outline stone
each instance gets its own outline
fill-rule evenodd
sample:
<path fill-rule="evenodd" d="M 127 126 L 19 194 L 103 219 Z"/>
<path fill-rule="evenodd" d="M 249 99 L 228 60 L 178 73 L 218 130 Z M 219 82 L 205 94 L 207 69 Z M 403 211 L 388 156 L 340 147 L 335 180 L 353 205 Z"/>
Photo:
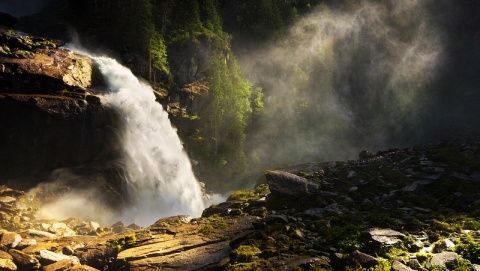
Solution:
<path fill-rule="evenodd" d="M 2 250 L 0 250 L 0 259 L 13 259 L 13 257 L 8 253 Z"/>
<path fill-rule="evenodd" d="M 69 246 L 64 246 L 66 247 L 62 247 L 62 254 L 67 255 L 69 256 L 74 254 L 74 250 Z"/>
<path fill-rule="evenodd" d="M 233 209 L 234 210 L 238 209 L 242 207 L 243 202 L 237 201 L 226 201 L 228 202 L 223 202 L 209 207 L 202 212 L 202 217 L 208 217 L 215 214 L 222 216 L 227 216 L 231 214 Z M 155 224 L 157 224 L 158 220 Z"/>
<path fill-rule="evenodd" d="M 386 245 L 392 245 L 401 242 L 405 237 L 405 235 L 397 231 L 396 231 L 389 229 L 372 228 L 367 231 L 367 233 L 372 240 L 381 244 Z"/>
<path fill-rule="evenodd" d="M 54 234 L 48 232 L 36 230 L 34 229 L 28 229 L 27 232 L 28 235 L 32 237 L 48 238 L 51 239 L 57 238 L 58 237 Z"/>
<path fill-rule="evenodd" d="M 374 257 L 370 255 L 361 252 L 357 250 L 353 252 L 348 256 L 347 262 L 349 262 L 351 266 L 357 266 L 358 263 L 362 268 L 366 268 L 367 269 L 374 266 L 378 264 L 378 260 Z"/>
<path fill-rule="evenodd" d="M 87 265 L 76 265 L 72 267 L 69 271 L 101 271 L 98 269 L 94 268 Z"/>
<path fill-rule="evenodd" d="M 14 249 L 10 249 L 8 252 L 13 258 L 14 263 L 16 264 L 20 271 L 21 270 L 36 270 L 40 268 L 41 266 L 39 262 L 34 256 L 30 255 L 18 250 Z"/>
<path fill-rule="evenodd" d="M 43 267 L 43 271 L 66 271 L 68 270 L 76 264 L 73 260 L 69 259 L 64 259 L 49 265 L 47 265 Z"/>
<path fill-rule="evenodd" d="M 1 258 L 0 261 L 0 271 L 13 271 L 17 270 L 17 266 L 15 264 L 12 260 L 13 259 L 5 259 Z"/>
<path fill-rule="evenodd" d="M 70 256 L 57 253 L 47 250 L 40 250 L 39 253 L 40 257 L 40 261 L 43 265 L 47 265 L 58 262 L 62 260 L 69 260 L 76 264 L 80 264 L 80 260 L 75 256 Z"/>
<path fill-rule="evenodd" d="M 37 254 L 42 250 L 50 250 L 55 248 L 59 246 L 59 244 L 52 242 L 39 242 L 39 243 L 28 246 L 22 250 L 24 252 L 28 254 Z"/>
<path fill-rule="evenodd" d="M 459 266 L 459 262 L 458 257 L 459 257 L 456 253 L 452 252 L 441 252 L 443 253 L 434 254 L 434 256 L 433 256 L 427 260 L 427 262 L 425 266 L 428 270 L 429 269 L 433 266 L 438 265 L 445 266 L 450 270 L 452 270 Z"/>
<path fill-rule="evenodd" d="M 74 231 L 64 223 L 62 222 L 58 222 L 60 223 L 53 223 L 48 229 L 49 232 L 53 233 L 58 236 L 64 236 L 62 237 L 71 236 L 75 236 L 76 234 L 76 232 Z"/>
<path fill-rule="evenodd" d="M 109 247 L 105 245 L 98 244 L 98 245 L 79 248 L 75 249 L 75 255 L 79 258 L 82 263 L 95 268 L 102 269 L 108 261 L 112 258 L 117 258 L 118 252 L 116 248 Z"/>
<path fill-rule="evenodd" d="M 286 172 L 277 170 L 272 171 L 266 171 L 265 176 L 267 180 L 268 185 L 272 195 L 284 196 L 296 198 L 301 198 L 311 196 L 315 194 L 319 188 L 319 185 L 310 181 L 305 178 Z"/>
<path fill-rule="evenodd" d="M 391 271 L 415 271 L 409 267 L 398 261 L 393 261 L 391 269 Z"/>
<path fill-rule="evenodd" d="M 420 271 L 428 271 L 427 269 L 423 268 L 419 261 L 417 260 L 419 259 L 413 258 L 412 260 L 411 258 L 407 264 L 409 267 L 415 270 Z"/>
<path fill-rule="evenodd" d="M 11 232 L 5 232 L 1 235 L 0 242 L 0 246 L 6 248 L 15 248 L 22 240 L 21 236 L 19 234 Z"/>
<path fill-rule="evenodd" d="M 432 251 L 435 253 L 439 253 L 443 252 L 447 250 L 449 250 L 455 247 L 455 244 L 449 239 L 444 239 L 439 243 L 434 246 Z"/>
<path fill-rule="evenodd" d="M 115 223 L 111 226 L 112 231 L 115 233 L 120 233 L 124 231 L 125 229 L 123 222 L 119 221 Z"/>

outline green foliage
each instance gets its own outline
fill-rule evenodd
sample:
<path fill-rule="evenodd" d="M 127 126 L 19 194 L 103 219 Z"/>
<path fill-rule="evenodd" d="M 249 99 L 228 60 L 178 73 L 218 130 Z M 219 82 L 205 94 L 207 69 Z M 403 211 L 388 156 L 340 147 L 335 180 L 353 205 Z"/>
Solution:
<path fill-rule="evenodd" d="M 207 96 L 203 99 L 198 113 L 199 119 L 199 125 L 201 128 L 192 140 L 193 146 L 191 148 L 197 158 L 198 157 L 207 164 L 210 169 L 208 173 L 217 173 L 210 178 L 219 180 L 227 178 L 238 177 L 244 174 L 247 164 L 247 159 L 245 155 L 244 148 L 247 124 L 252 115 L 252 85 L 241 77 L 239 68 L 233 56 L 231 56 L 223 51 L 217 50 L 210 60 L 209 69 L 209 84 L 210 88 Z"/>
<path fill-rule="evenodd" d="M 473 263 L 480 264 L 480 242 L 476 241 L 472 235 L 468 234 L 465 239 L 461 243 L 457 244 L 455 248 L 455 252 L 459 253 L 464 259 L 468 260 Z"/>
<path fill-rule="evenodd" d="M 107 246 L 117 248 L 118 251 L 122 251 L 123 250 L 131 247 L 135 244 L 136 240 L 136 238 L 135 234 L 130 234 L 132 235 L 126 235 L 116 239 L 108 240 L 106 243 Z"/>
<path fill-rule="evenodd" d="M 458 267 L 457 267 L 452 271 L 470 271 L 472 270 L 472 266 L 470 261 L 462 258 L 461 256 L 459 259 L 459 263 Z"/>

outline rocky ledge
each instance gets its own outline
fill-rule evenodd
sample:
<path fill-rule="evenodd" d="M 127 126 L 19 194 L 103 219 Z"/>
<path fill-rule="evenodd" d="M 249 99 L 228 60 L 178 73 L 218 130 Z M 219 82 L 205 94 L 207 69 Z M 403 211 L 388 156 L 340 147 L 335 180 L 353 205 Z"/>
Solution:
<path fill-rule="evenodd" d="M 92 93 L 91 87 L 95 82 L 95 69 L 90 58 L 59 47 L 64 44 L 60 41 L 31 36 L 15 30 L 0 27 L 0 148 L 2 152 L 0 159 L 0 182 L 17 189 L 26 189 L 34 187 L 37 183 L 47 181 L 52 171 L 61 168 L 97 168 L 119 157 L 117 147 L 119 140 L 114 130 L 119 128 L 119 117 L 113 109 L 105 107 L 102 102 L 102 96 Z M 105 177 L 106 182 L 115 187 L 119 183 Z M 113 189 L 119 192 L 120 187 Z M 106 170 L 96 170 L 102 173 Z"/>
<path fill-rule="evenodd" d="M 235 191 L 226 201 L 207 208 L 200 219 L 182 215 L 160 219 L 151 226 L 142 229 L 133 224 L 125 228 L 121 222 L 107 227 L 73 218 L 62 221 L 48 220 L 37 213 L 38 197 L 3 187 L 0 191 L 0 214 L 2 218 L 0 241 L 0 270 L 261 270 L 480 270 L 480 137 L 408 149 L 394 149 L 377 153 L 361 152 L 359 160 L 304 164 L 265 172 L 266 183 L 258 185 L 255 189 Z"/>
<path fill-rule="evenodd" d="M 34 37 L 17 31 L 0 27 L 0 84 L 4 93 L 62 94 L 77 96 L 84 93 L 92 84 L 93 73 L 92 60 L 88 57 L 80 55 L 68 50 L 58 49 L 59 46 L 64 45 L 60 41 L 43 38 Z"/>

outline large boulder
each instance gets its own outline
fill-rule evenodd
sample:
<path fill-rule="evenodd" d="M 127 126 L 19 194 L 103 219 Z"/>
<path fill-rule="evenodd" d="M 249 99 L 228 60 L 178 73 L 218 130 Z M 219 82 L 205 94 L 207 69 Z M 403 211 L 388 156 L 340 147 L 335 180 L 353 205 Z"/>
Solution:
<path fill-rule="evenodd" d="M 305 178 L 287 172 L 276 170 L 266 171 L 265 176 L 271 192 L 272 196 L 285 196 L 295 198 L 301 198 L 311 196 L 315 194 L 319 188 L 319 185 L 310 181 Z"/>

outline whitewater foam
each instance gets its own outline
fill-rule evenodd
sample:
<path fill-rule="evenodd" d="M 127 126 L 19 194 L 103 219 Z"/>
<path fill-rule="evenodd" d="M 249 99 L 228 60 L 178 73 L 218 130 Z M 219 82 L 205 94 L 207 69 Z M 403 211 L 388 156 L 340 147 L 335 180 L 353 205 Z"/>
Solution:
<path fill-rule="evenodd" d="M 204 208 L 201 188 L 192 171 L 190 162 L 184 150 L 176 131 L 172 126 L 167 114 L 159 103 L 155 101 L 155 96 L 150 86 L 140 81 L 128 68 L 124 67 L 113 59 L 105 57 L 92 57 L 104 77 L 108 90 L 105 100 L 105 105 L 116 109 L 123 116 L 124 124 L 119 131 L 122 141 L 123 157 L 126 169 L 125 182 L 129 203 L 125 208 L 120 219 L 124 221 L 131 221 L 141 225 L 148 225 L 162 217 L 183 214 L 199 216 Z"/>

